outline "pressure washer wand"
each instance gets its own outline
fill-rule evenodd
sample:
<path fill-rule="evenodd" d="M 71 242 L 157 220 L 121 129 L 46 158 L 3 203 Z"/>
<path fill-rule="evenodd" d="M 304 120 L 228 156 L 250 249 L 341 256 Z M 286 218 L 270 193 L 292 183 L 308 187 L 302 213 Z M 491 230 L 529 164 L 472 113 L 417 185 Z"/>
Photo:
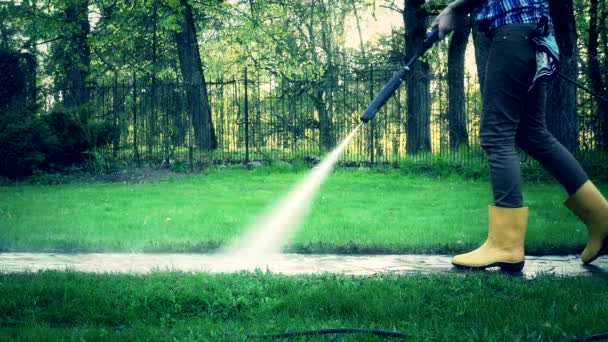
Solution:
<path fill-rule="evenodd" d="M 430 32 L 429 32 L 421 47 L 405 65 L 404 67 L 397 71 L 376 96 L 361 117 L 361 121 L 365 123 L 372 119 L 375 115 L 393 94 L 405 78 L 410 70 L 411 64 L 437 42 L 439 38 L 438 28 L 436 27 Z"/>

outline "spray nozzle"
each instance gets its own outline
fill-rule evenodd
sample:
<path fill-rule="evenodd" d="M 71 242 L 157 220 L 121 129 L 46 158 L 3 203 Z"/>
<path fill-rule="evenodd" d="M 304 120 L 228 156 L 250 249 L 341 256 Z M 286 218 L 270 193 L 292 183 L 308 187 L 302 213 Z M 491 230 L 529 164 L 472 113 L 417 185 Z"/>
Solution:
<path fill-rule="evenodd" d="M 419 56 L 423 54 L 439 40 L 439 32 L 438 27 L 434 27 L 427 35 L 420 49 L 405 66 L 396 72 L 383 88 L 380 93 L 376 96 L 363 114 L 360 119 L 364 124 L 371 120 L 380 109 L 393 94 L 403 81 L 410 70 L 410 66 Z"/>

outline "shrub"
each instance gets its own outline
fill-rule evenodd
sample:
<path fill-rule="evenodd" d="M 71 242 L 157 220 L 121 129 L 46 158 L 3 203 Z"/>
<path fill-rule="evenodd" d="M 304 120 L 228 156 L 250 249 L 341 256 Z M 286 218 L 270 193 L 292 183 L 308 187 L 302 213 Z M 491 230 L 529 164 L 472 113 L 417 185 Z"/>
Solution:
<path fill-rule="evenodd" d="M 49 155 L 46 161 L 47 167 L 51 165 L 58 165 L 65 166 L 69 165 L 80 164 L 84 161 L 84 157 L 83 153 L 90 147 L 85 132 L 77 121 L 69 115 L 62 112 L 54 112 L 44 117 L 44 119 L 54 137 L 56 142 L 53 146 L 49 146 Z"/>
<path fill-rule="evenodd" d="M 14 179 L 31 176 L 35 170 L 51 171 L 62 170 L 66 167 L 75 166 L 82 166 L 86 161 L 86 167 L 93 163 L 106 165 L 110 160 L 100 160 L 97 149 L 112 142 L 118 131 L 111 123 L 105 122 L 91 124 L 84 127 L 71 115 L 61 112 L 54 112 L 39 118 L 32 109 L 13 109 L 5 112 L 0 116 L 0 175 Z"/>
<path fill-rule="evenodd" d="M 104 121 L 98 122 L 89 123 L 86 128 L 88 141 L 90 147 L 103 147 L 108 145 L 114 141 L 114 139 L 118 137 L 120 133 L 119 127 L 115 126 L 112 122 L 108 121 Z"/>
<path fill-rule="evenodd" d="M 0 118 L 0 175 L 11 178 L 16 178 L 28 176 L 32 174 L 34 170 L 39 169 L 47 158 L 52 147 L 57 144 L 57 140 L 53 135 L 45 121 L 36 116 L 31 109 L 14 109 L 5 112 Z"/>

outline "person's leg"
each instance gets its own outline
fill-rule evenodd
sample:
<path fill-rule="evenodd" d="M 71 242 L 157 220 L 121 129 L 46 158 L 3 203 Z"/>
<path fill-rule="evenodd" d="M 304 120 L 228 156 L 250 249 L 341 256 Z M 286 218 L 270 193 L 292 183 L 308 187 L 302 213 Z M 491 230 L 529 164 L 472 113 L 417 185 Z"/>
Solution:
<path fill-rule="evenodd" d="M 588 229 L 588 242 L 580 258 L 585 263 L 590 263 L 599 256 L 603 246 L 608 246 L 608 202 L 589 179 L 581 166 L 571 153 L 560 144 L 546 128 L 545 112 L 546 84 L 538 84 L 530 93 L 525 102 L 527 110 L 522 116 L 516 139 L 517 143 L 524 151 L 537 160 L 564 186 L 570 197 L 565 203 L 568 208 L 583 220 Z"/>
<path fill-rule="evenodd" d="M 516 135 L 516 143 L 529 155 L 541 163 L 545 169 L 557 179 L 564 187 L 569 195 L 573 195 L 588 179 L 587 175 L 581 166 L 571 153 L 549 132 L 546 123 L 546 113 L 545 108 L 547 93 L 547 83 L 539 83 L 529 93 L 524 102 L 526 110 L 522 113 L 521 122 Z"/>
<path fill-rule="evenodd" d="M 508 207 L 515 208 L 523 206 L 523 199 L 521 191 L 521 181 L 520 160 L 515 148 L 515 139 L 525 107 L 524 100 L 527 96 L 536 65 L 535 52 L 529 37 L 535 25 L 508 25 L 496 32 L 493 37 L 492 44 L 488 60 L 483 96 L 483 107 L 480 132 L 480 141 L 488 159 L 490 170 L 491 183 L 494 197 L 494 205 L 501 207 Z"/>
<path fill-rule="evenodd" d="M 522 203 L 520 161 L 515 148 L 515 138 L 523 109 L 523 100 L 531 83 L 535 70 L 535 52 L 528 37 L 536 25 L 509 25 L 500 28 L 493 34 L 492 43 L 488 57 L 482 103 L 483 107 L 480 134 L 481 145 L 487 156 L 490 168 L 491 183 L 494 197 L 494 206 L 489 207 L 489 218 L 488 237 L 482 246 L 471 252 L 455 256 L 451 261 L 456 267 L 481 268 L 495 266 L 514 271 L 520 271 L 524 264 L 524 242 L 528 212 Z"/>

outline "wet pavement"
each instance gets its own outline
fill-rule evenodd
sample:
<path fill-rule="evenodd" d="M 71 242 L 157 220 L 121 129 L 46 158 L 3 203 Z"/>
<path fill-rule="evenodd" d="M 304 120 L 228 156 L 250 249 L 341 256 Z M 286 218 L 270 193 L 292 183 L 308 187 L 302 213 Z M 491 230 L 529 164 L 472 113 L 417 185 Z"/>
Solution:
<path fill-rule="evenodd" d="M 257 259 L 246 257 L 225 257 L 207 254 L 126 254 L 104 253 L 70 254 L 46 253 L 0 253 L 0 272 L 17 272 L 47 270 L 69 270 L 83 272 L 108 273 L 134 273 L 138 274 L 156 271 L 175 271 L 221 273 L 259 270 L 289 275 L 331 273 L 351 275 L 400 274 L 423 273 L 446 273 L 455 271 L 451 264 L 451 256 L 441 255 L 321 255 L 299 254 L 280 254 Z M 526 257 L 526 264 L 522 273 L 526 278 L 532 278 L 540 274 L 548 274 L 560 276 L 599 276 L 608 278 L 608 256 L 601 256 L 591 265 L 583 265 L 577 255 L 561 256 Z"/>

